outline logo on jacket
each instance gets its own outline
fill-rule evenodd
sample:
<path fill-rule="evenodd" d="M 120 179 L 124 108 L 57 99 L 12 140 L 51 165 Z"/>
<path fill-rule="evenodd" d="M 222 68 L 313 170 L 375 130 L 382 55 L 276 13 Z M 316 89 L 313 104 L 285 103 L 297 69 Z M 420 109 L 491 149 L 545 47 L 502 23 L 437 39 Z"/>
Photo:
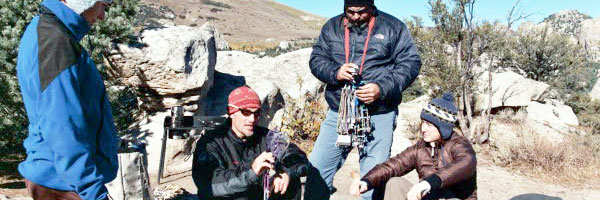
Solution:
<path fill-rule="evenodd" d="M 384 40 L 385 38 L 386 37 L 382 34 L 378 34 L 374 36 L 376 37 L 375 38 L 379 39 L 380 40 Z"/>

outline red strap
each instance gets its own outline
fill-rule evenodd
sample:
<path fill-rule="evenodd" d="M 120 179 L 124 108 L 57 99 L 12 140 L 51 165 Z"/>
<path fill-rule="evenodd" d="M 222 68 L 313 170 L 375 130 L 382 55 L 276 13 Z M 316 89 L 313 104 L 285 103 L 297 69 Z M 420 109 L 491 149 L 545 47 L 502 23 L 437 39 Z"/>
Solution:
<path fill-rule="evenodd" d="M 371 35 L 375 22 L 375 16 L 371 17 L 370 21 L 368 25 L 368 34 L 365 42 L 362 59 L 360 67 L 359 75 L 363 74 L 362 73 L 365 61 L 369 43 Z M 344 43 L 345 49 L 345 53 L 346 63 L 349 63 L 350 45 L 350 31 L 348 27 L 349 22 L 347 18 L 344 18 L 345 36 L 345 45 Z"/>

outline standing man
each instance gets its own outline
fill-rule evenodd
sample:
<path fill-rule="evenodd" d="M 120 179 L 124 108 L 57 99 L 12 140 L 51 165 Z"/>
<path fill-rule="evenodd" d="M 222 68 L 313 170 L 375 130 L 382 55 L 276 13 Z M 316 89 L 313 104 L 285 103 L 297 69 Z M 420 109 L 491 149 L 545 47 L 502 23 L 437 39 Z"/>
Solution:
<path fill-rule="evenodd" d="M 38 16 L 34 17 L 21 39 L 18 56 L 17 67 L 18 78 L 29 121 L 29 137 L 23 142 L 28 157 L 19 165 L 18 170 L 25 179 L 27 189 L 34 200 L 80 200 L 97 200 L 108 199 L 106 184 L 115 178 L 118 169 L 117 156 L 117 137 L 110 106 L 102 79 L 93 62 L 86 51 L 79 43 L 97 20 L 103 20 L 105 9 L 113 0 L 45 0 L 41 4 Z"/>
<path fill-rule="evenodd" d="M 330 189 L 332 189 L 333 178 L 338 169 L 342 166 L 350 150 L 337 147 L 336 142 L 338 135 L 336 128 L 341 91 L 344 85 L 358 77 L 365 84 L 357 89 L 356 94 L 361 103 L 367 105 L 370 114 L 373 129 L 360 157 L 360 169 L 362 176 L 376 165 L 385 161 L 389 158 L 398 106 L 402 98 L 402 93 L 417 77 L 420 69 L 421 63 L 415 44 L 406 25 L 396 18 L 377 9 L 374 4 L 374 0 L 344 0 L 344 13 L 330 19 L 323 27 L 318 41 L 313 50 L 310 61 L 311 73 L 320 80 L 326 83 L 326 97 L 329 107 L 325 121 L 321 124 L 320 134 L 316 142 L 310 158 L 311 163 L 317 168 Z M 362 195 L 363 199 L 371 199 L 371 191 Z"/>

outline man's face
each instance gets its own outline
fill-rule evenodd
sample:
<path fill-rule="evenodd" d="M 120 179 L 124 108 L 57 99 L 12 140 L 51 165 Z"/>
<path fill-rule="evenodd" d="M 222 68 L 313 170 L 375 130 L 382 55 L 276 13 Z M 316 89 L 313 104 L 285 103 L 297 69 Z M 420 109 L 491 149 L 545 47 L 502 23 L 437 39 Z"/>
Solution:
<path fill-rule="evenodd" d="M 81 15 L 89 24 L 90 26 L 94 24 L 96 21 L 100 20 L 104 20 L 105 14 L 105 10 L 109 5 L 108 3 L 100 2 L 96 2 L 92 7 L 84 11 Z"/>
<path fill-rule="evenodd" d="M 235 134 L 237 136 L 242 139 L 252 136 L 254 131 L 254 128 L 258 122 L 260 114 L 260 109 L 254 108 L 250 108 L 246 109 L 240 109 L 236 112 L 230 115 L 232 123 L 232 130 Z"/>
<path fill-rule="evenodd" d="M 362 24 L 366 22 L 371 19 L 372 14 L 372 10 L 371 6 L 350 6 L 346 8 L 345 12 L 346 16 L 352 24 L 353 23 L 358 24 Z"/>

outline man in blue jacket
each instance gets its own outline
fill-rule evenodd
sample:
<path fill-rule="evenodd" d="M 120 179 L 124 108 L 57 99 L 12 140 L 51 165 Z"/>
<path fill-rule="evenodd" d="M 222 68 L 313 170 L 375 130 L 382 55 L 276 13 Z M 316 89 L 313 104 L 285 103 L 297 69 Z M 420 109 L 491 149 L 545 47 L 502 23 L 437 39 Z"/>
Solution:
<path fill-rule="evenodd" d="M 323 27 L 319 38 L 313 49 L 310 61 L 311 72 L 317 78 L 327 84 L 325 94 L 329 109 L 321 126 L 319 135 L 310 157 L 310 161 L 319 171 L 328 186 L 332 188 L 333 178 L 349 153 L 348 149 L 338 148 L 336 144 L 337 138 L 336 128 L 341 91 L 345 84 L 353 80 L 357 75 L 364 84 L 356 92 L 358 98 L 362 104 L 366 105 L 371 116 L 372 130 L 360 158 L 360 169 L 362 176 L 376 165 L 385 161 L 389 158 L 398 106 L 402 99 L 402 92 L 409 87 L 419 74 L 421 63 L 415 44 L 406 25 L 396 18 L 377 9 L 374 4 L 374 0 L 345 0 L 344 13 L 330 19 Z M 364 199 L 371 199 L 371 192 L 362 195 Z"/>
<path fill-rule="evenodd" d="M 108 199 L 106 184 L 115 178 L 118 169 L 116 144 L 117 138 L 110 106 L 102 79 L 93 62 L 86 51 L 79 43 L 97 20 L 103 20 L 105 7 L 113 0 L 45 0 L 41 4 L 38 16 L 33 18 L 21 39 L 17 62 L 17 74 L 29 121 L 29 137 L 23 142 L 28 157 L 19 166 L 19 171 L 26 180 L 26 186 L 33 199 L 51 200 L 56 199 L 78 199 L 91 200 Z"/>

